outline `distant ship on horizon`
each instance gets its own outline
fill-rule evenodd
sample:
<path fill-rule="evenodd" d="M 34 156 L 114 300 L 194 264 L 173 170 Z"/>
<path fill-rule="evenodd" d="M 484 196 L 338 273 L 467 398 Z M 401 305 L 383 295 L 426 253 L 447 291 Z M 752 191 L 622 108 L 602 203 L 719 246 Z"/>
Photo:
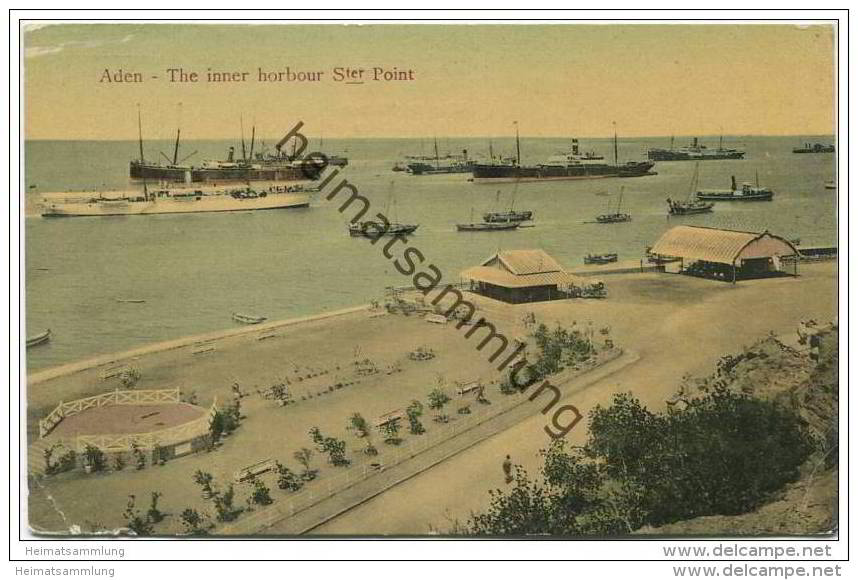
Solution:
<path fill-rule="evenodd" d="M 699 144 L 698 138 L 694 137 L 690 145 L 674 149 L 672 136 L 670 148 L 650 148 L 647 153 L 648 159 L 655 161 L 699 161 L 710 160 L 743 159 L 745 155 L 744 151 L 736 149 L 728 149 L 723 147 L 723 136 L 719 140 L 719 145 L 717 149 L 710 149 L 703 145 Z"/>
<path fill-rule="evenodd" d="M 634 177 L 655 174 L 651 171 L 655 163 L 649 161 L 630 161 L 623 164 L 618 163 L 617 144 L 617 135 L 614 136 L 614 164 L 604 162 L 604 157 L 592 152 L 580 153 L 578 139 L 573 139 L 571 151 L 553 156 L 543 163 L 530 166 L 521 166 L 521 149 L 517 123 L 516 126 L 516 157 L 513 163 L 504 163 L 474 164 L 473 169 L 473 182 L 526 181 L 589 179 L 617 177 Z"/>

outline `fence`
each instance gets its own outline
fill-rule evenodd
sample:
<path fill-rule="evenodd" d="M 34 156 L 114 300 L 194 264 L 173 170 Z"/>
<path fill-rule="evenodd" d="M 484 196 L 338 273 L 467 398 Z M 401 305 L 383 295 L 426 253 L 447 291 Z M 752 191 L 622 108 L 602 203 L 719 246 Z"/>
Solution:
<path fill-rule="evenodd" d="M 482 408 L 467 415 L 452 414 L 457 418 L 439 428 L 431 429 L 409 442 L 382 452 L 375 458 L 367 458 L 338 474 L 308 484 L 308 489 L 291 495 L 284 501 L 254 512 L 220 528 L 222 534 L 234 534 L 251 533 L 268 528 L 280 521 L 307 509 L 366 480 L 406 461 L 510 411 L 528 401 L 530 393 L 517 391 L 513 394 L 502 396 L 501 402 L 483 405 L 472 399 L 453 399 L 449 405 L 454 406 L 457 402 L 466 400 Z M 599 358 L 584 363 L 577 369 L 552 377 L 556 383 L 562 383 L 584 374 L 603 364 L 613 361 L 624 353 L 620 348 L 603 352 Z M 383 471 L 373 468 L 372 463 L 383 461 Z M 458 453 L 459 448 L 441 458 Z"/>
<path fill-rule="evenodd" d="M 114 391 L 68 402 L 60 402 L 56 408 L 43 419 L 39 420 L 39 433 L 41 439 L 49 434 L 65 417 L 72 416 L 88 409 L 113 405 L 178 403 L 180 399 L 179 388 L 174 389 Z"/>
<path fill-rule="evenodd" d="M 112 435 L 80 435 L 75 438 L 77 451 L 82 453 L 89 444 L 107 452 L 115 452 L 130 451 L 134 445 L 141 449 L 152 449 L 156 446 L 165 446 L 171 444 L 184 442 L 208 434 L 212 419 L 217 410 L 216 401 L 205 415 L 188 423 L 147 433 Z"/>

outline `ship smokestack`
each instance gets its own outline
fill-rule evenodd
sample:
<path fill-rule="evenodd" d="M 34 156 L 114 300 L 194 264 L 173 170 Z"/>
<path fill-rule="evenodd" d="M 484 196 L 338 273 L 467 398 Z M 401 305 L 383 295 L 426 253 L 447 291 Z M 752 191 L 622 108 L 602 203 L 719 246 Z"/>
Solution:
<path fill-rule="evenodd" d="M 462 154 L 463 152 L 463 160 L 466 161 L 468 160 L 468 151 L 467 149 L 463 149 Z"/>
<path fill-rule="evenodd" d="M 693 147 L 696 148 L 698 147 L 698 139 L 699 138 L 695 137 L 693 139 Z"/>
<path fill-rule="evenodd" d="M 228 157 L 228 161 L 231 162 L 233 162 L 234 158 L 234 147 L 229 147 Z"/>
<path fill-rule="evenodd" d="M 578 155 L 579 153 L 579 149 L 578 140 L 573 138 L 572 143 L 572 151 L 573 155 Z"/>
<path fill-rule="evenodd" d="M 737 189 L 736 180 L 735 176 L 731 176 L 731 186 L 733 191 L 736 191 Z"/>

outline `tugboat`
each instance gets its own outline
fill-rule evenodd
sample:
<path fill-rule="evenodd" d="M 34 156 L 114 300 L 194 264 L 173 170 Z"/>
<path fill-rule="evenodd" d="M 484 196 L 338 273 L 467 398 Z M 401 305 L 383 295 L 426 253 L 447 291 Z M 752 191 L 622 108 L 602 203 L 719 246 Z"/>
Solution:
<path fill-rule="evenodd" d="M 714 203 L 710 202 L 694 200 L 693 196 L 697 188 L 699 173 L 699 163 L 696 163 L 692 177 L 688 195 L 685 201 L 675 201 L 668 197 L 666 201 L 669 207 L 668 216 L 690 215 L 706 213 L 713 211 Z"/>
<path fill-rule="evenodd" d="M 649 160 L 656 161 L 681 161 L 692 160 L 697 161 L 710 160 L 743 159 L 746 152 L 735 149 L 725 149 L 723 146 L 723 135 L 719 141 L 719 147 L 716 149 L 709 149 L 705 146 L 699 144 L 697 137 L 694 137 L 690 145 L 685 147 L 678 148 L 674 148 L 672 136 L 670 148 L 666 149 L 662 148 L 655 148 L 649 149 L 647 155 Z"/>
<path fill-rule="evenodd" d="M 473 179 L 474 183 L 494 181 L 531 181 L 554 180 L 589 179 L 611 177 L 634 177 L 652 174 L 653 162 L 647 161 L 631 161 L 621 165 L 617 159 L 617 136 L 614 134 L 614 164 L 605 163 L 604 158 L 592 152 L 581 154 L 577 139 L 573 139 L 570 152 L 550 157 L 546 162 L 532 166 L 522 166 L 520 142 L 517 122 L 516 125 L 516 158 L 513 164 L 473 164 Z"/>
<path fill-rule="evenodd" d="M 615 223 L 628 222 L 632 220 L 631 214 L 621 213 L 620 210 L 623 197 L 624 187 L 620 187 L 619 199 L 616 212 L 600 215 L 595 218 L 598 223 Z"/>
<path fill-rule="evenodd" d="M 742 184 L 741 188 L 737 187 L 735 176 L 731 176 L 731 190 L 701 190 L 696 193 L 697 200 L 714 201 L 772 201 L 774 193 L 771 189 L 759 186 L 758 177 L 756 186 L 746 182 Z"/>

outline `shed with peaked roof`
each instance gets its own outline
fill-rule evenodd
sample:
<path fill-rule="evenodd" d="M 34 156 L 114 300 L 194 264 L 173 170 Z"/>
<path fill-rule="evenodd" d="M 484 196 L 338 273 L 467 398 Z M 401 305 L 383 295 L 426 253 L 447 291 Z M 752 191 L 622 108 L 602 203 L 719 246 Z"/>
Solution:
<path fill-rule="evenodd" d="M 651 248 L 650 253 L 660 257 L 680 258 L 680 271 L 736 281 L 740 278 L 750 278 L 783 273 L 785 265 L 782 260 L 788 258 L 793 260 L 793 274 L 797 274 L 797 259 L 798 251 L 790 241 L 767 231 L 753 232 L 683 225 L 670 228 Z"/>
<path fill-rule="evenodd" d="M 498 252 L 482 262 L 479 266 L 468 268 L 461 273 L 462 278 L 469 280 L 471 291 L 496 299 L 512 303 L 531 302 L 570 298 L 573 286 L 581 286 L 576 277 L 566 272 L 557 261 L 540 248 L 528 250 L 511 250 Z"/>

